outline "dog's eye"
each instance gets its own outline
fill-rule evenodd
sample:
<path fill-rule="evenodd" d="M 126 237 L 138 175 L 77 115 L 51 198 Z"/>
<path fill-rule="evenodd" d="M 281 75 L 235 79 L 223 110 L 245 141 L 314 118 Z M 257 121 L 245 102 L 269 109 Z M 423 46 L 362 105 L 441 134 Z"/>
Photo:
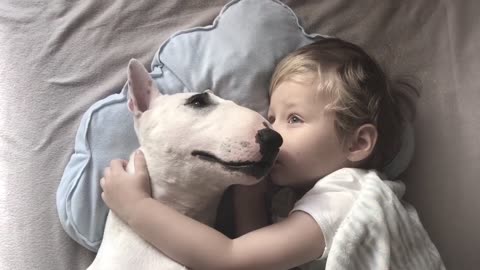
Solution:
<path fill-rule="evenodd" d="M 202 94 L 198 94 L 194 95 L 187 99 L 187 100 L 185 104 L 196 108 L 202 108 L 208 106 L 210 103 L 208 93 L 200 93 Z"/>

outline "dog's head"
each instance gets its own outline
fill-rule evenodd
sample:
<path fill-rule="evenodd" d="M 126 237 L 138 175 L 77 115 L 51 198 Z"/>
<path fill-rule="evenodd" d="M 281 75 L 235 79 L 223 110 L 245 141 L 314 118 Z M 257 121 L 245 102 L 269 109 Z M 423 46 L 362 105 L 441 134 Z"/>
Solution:
<path fill-rule="evenodd" d="M 257 182 L 268 173 L 275 160 L 282 142 L 281 136 L 271 129 L 267 121 L 259 114 L 251 110 L 215 96 L 212 92 L 208 90 L 201 93 L 182 93 L 171 95 L 162 95 L 146 70 L 141 63 L 133 59 L 129 62 L 128 73 L 128 82 L 130 98 L 128 104 L 129 110 L 133 112 L 134 116 L 135 129 L 141 146 L 147 158 L 150 175 L 156 174 L 162 176 L 171 175 L 191 179 L 160 179 L 164 181 L 184 182 L 193 181 L 207 181 L 216 179 L 233 184 L 252 184 Z M 152 167 L 152 159 L 157 163 Z"/>

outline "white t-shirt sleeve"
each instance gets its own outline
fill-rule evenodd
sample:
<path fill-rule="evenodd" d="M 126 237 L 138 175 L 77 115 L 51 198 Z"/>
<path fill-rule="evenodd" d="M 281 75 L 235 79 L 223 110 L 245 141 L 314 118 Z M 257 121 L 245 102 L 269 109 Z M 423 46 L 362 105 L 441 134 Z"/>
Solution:
<path fill-rule="evenodd" d="M 336 171 L 319 180 L 312 189 L 307 192 L 295 205 L 291 212 L 296 211 L 302 211 L 308 214 L 317 222 L 321 229 L 325 240 L 325 249 L 322 256 L 318 259 L 323 259 L 327 257 L 330 248 L 332 244 L 333 238 L 338 228 L 348 213 L 357 197 L 358 192 L 361 188 L 361 176 L 362 172 L 358 169 L 345 168 Z"/>

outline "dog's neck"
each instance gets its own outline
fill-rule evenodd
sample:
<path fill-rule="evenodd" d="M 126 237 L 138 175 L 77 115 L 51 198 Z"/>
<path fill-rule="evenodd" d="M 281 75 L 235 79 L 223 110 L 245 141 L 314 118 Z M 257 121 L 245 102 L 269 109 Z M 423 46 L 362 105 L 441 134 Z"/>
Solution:
<path fill-rule="evenodd" d="M 167 161 L 165 156 L 162 157 L 156 156 L 156 153 L 142 147 L 149 170 L 150 179 L 152 184 L 152 197 L 157 200 L 171 207 L 179 212 L 208 225 L 213 226 L 216 216 L 216 212 L 218 205 L 223 193 L 228 186 L 223 179 L 217 179 L 204 175 L 194 175 L 191 170 L 186 168 L 172 157 L 172 160 Z M 165 164 L 177 164 L 169 167 L 165 169 Z M 133 171 L 133 162 L 128 163 L 132 164 L 129 170 Z"/>

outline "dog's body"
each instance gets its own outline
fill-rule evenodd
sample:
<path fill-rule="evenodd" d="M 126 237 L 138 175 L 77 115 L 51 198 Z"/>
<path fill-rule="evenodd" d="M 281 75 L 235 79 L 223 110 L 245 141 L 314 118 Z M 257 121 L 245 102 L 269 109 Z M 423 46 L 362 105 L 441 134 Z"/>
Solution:
<path fill-rule="evenodd" d="M 264 118 L 257 113 L 215 96 L 209 90 L 199 94 L 185 93 L 166 96 L 159 93 L 143 66 L 133 59 L 129 64 L 129 83 L 130 93 L 129 108 L 135 115 L 135 129 L 149 169 L 153 197 L 158 200 L 184 214 L 210 226 L 214 223 L 218 204 L 225 189 L 231 184 L 254 184 L 267 174 L 275 159 L 282 141 L 278 134 L 270 129 Z M 97 255 L 89 270 L 106 269 L 136 269 L 143 270 L 156 269 L 169 270 L 186 269 L 163 254 L 136 234 L 111 211 L 107 219 L 102 244 Z M 132 156 L 126 170 L 133 172 L 133 161 Z"/>

